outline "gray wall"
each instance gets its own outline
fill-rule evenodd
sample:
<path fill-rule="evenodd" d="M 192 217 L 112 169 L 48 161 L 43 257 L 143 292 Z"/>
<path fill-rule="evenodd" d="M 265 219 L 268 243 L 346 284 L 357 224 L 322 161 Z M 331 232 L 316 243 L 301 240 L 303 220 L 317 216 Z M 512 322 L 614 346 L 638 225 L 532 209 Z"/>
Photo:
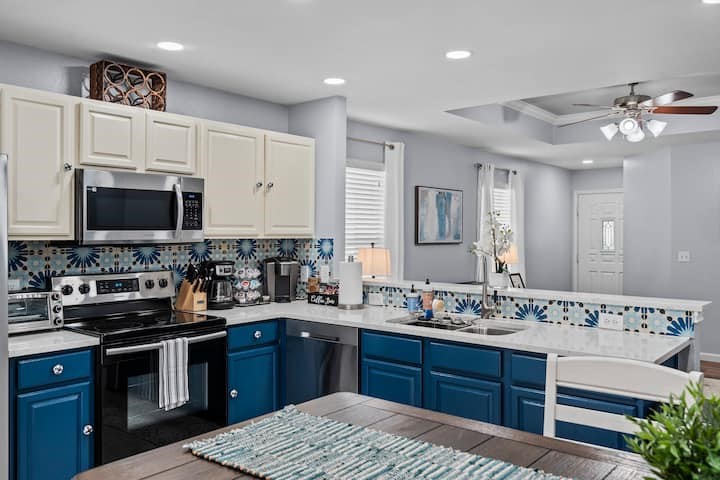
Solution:
<path fill-rule="evenodd" d="M 573 191 L 615 189 L 623 188 L 623 167 L 616 168 L 591 169 L 583 170 L 573 170 L 571 173 L 571 183 Z"/>
<path fill-rule="evenodd" d="M 344 223 L 345 175 L 347 112 L 347 103 L 345 98 L 336 96 L 291 106 L 289 110 L 289 129 L 291 133 L 315 138 L 316 144 L 316 185 L 315 189 L 316 213 L 316 238 L 334 238 L 336 256 L 334 260 L 335 267 L 344 251 Z"/>
<path fill-rule="evenodd" d="M 476 172 L 473 163 L 494 162 L 496 166 L 520 170 L 525 178 L 525 202 L 526 268 L 529 287 L 568 290 L 571 285 L 571 202 L 571 176 L 569 171 L 547 165 L 491 154 L 475 148 L 464 147 L 431 134 L 395 130 L 355 121 L 348 121 L 348 136 L 384 141 L 400 141 L 406 144 L 405 159 L 405 275 L 407 279 L 420 280 L 428 276 L 439 282 L 460 282 L 474 279 L 474 259 L 468 252 L 475 235 L 476 185 Z M 460 245 L 434 245 L 418 246 L 414 244 L 414 189 L 416 185 L 439 186 L 464 190 L 464 243 Z M 383 150 L 380 146 L 348 141 L 348 158 L 352 158 L 379 162 L 383 162 Z"/>
<path fill-rule="evenodd" d="M 167 104 L 168 112 L 284 132 L 288 131 L 288 108 L 283 105 L 225 92 L 210 88 L 173 80 L 171 76 L 168 81 Z M 0 41 L 0 83 L 3 83 L 78 96 L 82 96 L 82 86 L 88 74 L 88 66 L 99 59 L 80 59 L 12 43 Z"/>

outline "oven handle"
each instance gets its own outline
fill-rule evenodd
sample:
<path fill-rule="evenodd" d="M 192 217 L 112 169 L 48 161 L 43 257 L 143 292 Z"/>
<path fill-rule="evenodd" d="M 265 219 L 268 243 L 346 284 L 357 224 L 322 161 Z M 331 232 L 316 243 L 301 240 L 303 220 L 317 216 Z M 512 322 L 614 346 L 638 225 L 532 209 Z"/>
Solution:
<path fill-rule="evenodd" d="M 137 345 L 125 347 L 110 348 L 104 351 L 106 356 L 112 356 L 160 349 L 163 345 L 160 341 L 155 343 Z M 222 338 L 227 336 L 226 330 L 214 333 L 192 337 L 188 337 L 188 343 L 191 344 Z"/>
<path fill-rule="evenodd" d="M 176 232 L 176 238 L 180 238 L 182 233 L 183 220 L 184 214 L 184 208 L 182 186 L 179 184 L 174 184 L 173 187 L 176 197 L 177 209 Z"/>

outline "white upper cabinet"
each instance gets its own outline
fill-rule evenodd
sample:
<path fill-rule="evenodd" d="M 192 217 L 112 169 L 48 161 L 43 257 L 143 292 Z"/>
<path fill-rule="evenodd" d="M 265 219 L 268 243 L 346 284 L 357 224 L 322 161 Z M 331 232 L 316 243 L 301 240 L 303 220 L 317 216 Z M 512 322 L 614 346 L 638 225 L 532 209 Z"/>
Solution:
<path fill-rule="evenodd" d="M 79 100 L 72 97 L 12 87 L 2 87 L 0 99 L 0 152 L 8 154 L 8 232 L 10 237 L 19 239 L 70 240 L 74 237 L 73 208 L 73 177 L 72 172 L 75 162 L 76 150 L 75 109 Z"/>
<path fill-rule="evenodd" d="M 145 168 L 145 119 L 146 113 L 144 109 L 88 100 L 82 100 L 80 114 L 80 147 L 79 164 L 85 165 L 137 170 Z"/>
<path fill-rule="evenodd" d="M 214 122 L 202 122 L 202 133 L 201 174 L 205 179 L 205 235 L 210 238 L 241 238 L 262 236 L 264 231 L 263 217 L 264 167 L 264 131 Z"/>
<path fill-rule="evenodd" d="M 197 171 L 197 158 L 198 154 L 197 141 L 198 131 L 197 122 L 194 118 L 152 111 L 146 111 L 146 145 L 145 170 L 149 171 L 175 173 L 189 175 L 194 175 Z"/>
<path fill-rule="evenodd" d="M 314 139 L 279 133 L 267 133 L 265 140 L 265 182 L 266 186 L 265 205 L 265 235 L 272 236 L 312 237 L 314 232 L 315 190 L 315 154 Z"/>

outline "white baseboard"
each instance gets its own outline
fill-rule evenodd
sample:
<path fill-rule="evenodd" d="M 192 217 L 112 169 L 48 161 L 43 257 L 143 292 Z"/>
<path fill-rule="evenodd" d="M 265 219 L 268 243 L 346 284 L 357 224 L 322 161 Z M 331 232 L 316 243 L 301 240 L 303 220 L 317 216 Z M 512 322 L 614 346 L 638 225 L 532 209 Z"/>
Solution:
<path fill-rule="evenodd" d="M 701 352 L 700 355 L 700 359 L 703 361 L 713 362 L 720 363 L 720 354 L 709 353 L 705 353 Z"/>

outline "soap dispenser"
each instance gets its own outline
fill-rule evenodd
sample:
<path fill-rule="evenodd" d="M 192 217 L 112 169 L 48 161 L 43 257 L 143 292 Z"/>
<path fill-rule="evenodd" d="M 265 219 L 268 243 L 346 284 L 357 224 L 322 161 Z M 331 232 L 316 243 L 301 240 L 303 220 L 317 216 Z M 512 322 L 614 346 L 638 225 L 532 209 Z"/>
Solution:
<path fill-rule="evenodd" d="M 433 319 L 433 306 L 434 294 L 432 286 L 428 277 L 423 287 L 422 294 L 422 307 L 425 314 L 426 319 Z"/>

